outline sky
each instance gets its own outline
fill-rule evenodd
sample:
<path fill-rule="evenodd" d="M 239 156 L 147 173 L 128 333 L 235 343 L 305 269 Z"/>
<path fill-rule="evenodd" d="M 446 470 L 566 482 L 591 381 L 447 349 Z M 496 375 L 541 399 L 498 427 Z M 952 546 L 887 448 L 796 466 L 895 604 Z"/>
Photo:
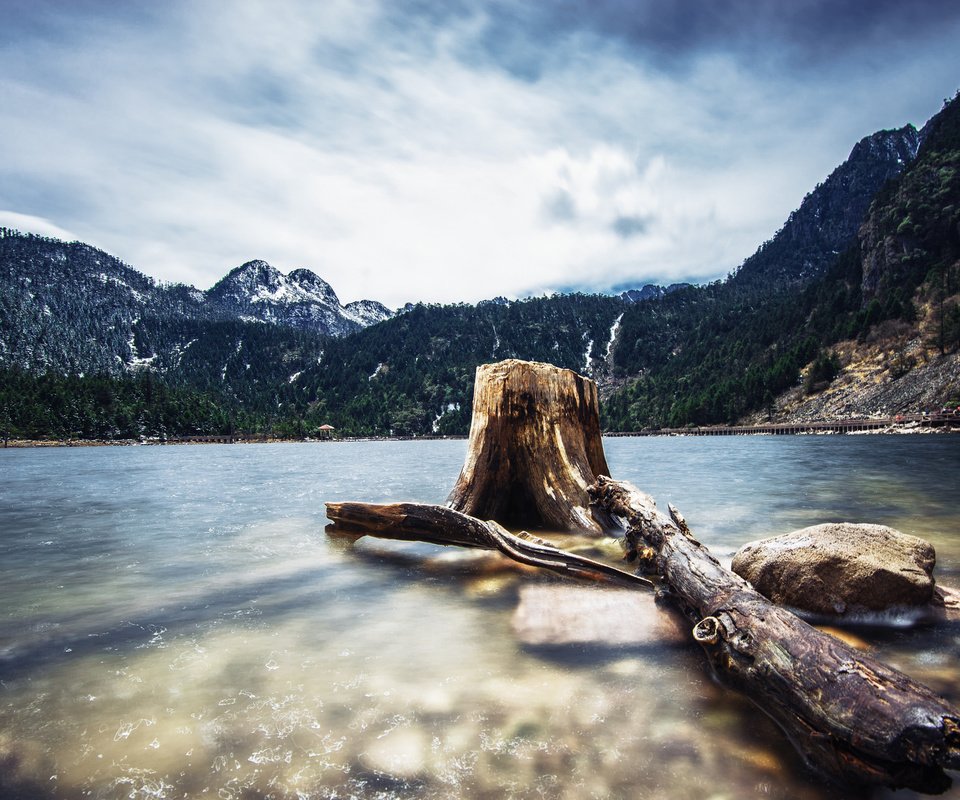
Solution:
<path fill-rule="evenodd" d="M 285 271 L 307 266 L 330 283 L 344 302 L 370 297 L 396 308 L 410 301 L 449 303 L 567 291 L 608 292 L 650 283 L 705 282 L 724 277 L 774 234 L 807 194 L 844 160 L 859 139 L 881 129 L 924 124 L 960 86 L 960 4 L 952 0 L 629 0 L 61 0 L 0 0 L 0 225 L 90 243 L 156 279 L 208 288 L 235 266 L 257 258 Z"/>

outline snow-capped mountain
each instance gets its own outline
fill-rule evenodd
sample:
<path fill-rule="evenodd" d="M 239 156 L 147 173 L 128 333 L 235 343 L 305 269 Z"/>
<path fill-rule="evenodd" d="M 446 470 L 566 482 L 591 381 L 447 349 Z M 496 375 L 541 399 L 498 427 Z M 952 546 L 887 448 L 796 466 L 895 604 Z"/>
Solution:
<path fill-rule="evenodd" d="M 253 260 L 234 269 L 205 294 L 207 304 L 218 312 L 234 315 L 242 319 L 292 326 L 334 336 L 342 336 L 391 317 L 392 313 L 384 306 L 376 301 L 364 300 L 342 305 L 332 287 L 309 269 L 296 269 L 285 275 L 265 261 Z"/>
<path fill-rule="evenodd" d="M 381 303 L 371 300 L 360 300 L 348 303 L 342 307 L 343 312 L 346 317 L 355 321 L 362 327 L 366 327 L 389 318 L 395 315 Z"/>
<path fill-rule="evenodd" d="M 340 337 L 391 317 L 392 313 L 376 301 L 364 300 L 342 305 L 332 287 L 309 269 L 296 269 L 285 275 L 262 260 L 238 266 L 206 293 L 191 286 L 161 284 L 106 253 L 80 242 L 67 242 L 0 228 L 0 366 L 10 365 L 32 370 L 47 369 L 65 373 L 123 373 L 147 368 L 169 371 L 197 347 L 189 343 L 215 326 L 257 323 L 292 329 L 276 333 L 280 339 L 301 334 Z"/>

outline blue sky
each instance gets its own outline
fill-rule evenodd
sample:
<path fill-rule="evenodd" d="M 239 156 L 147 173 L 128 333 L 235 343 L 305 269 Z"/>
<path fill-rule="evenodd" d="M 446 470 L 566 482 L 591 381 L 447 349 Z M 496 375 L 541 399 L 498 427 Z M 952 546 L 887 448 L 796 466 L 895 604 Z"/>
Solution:
<path fill-rule="evenodd" d="M 344 302 L 368 296 L 396 307 L 407 301 L 455 302 L 574 289 L 598 291 L 650 282 L 708 281 L 725 275 L 774 233 L 803 198 L 870 132 L 928 120 L 960 86 L 960 3 L 943 1 L 741 0 L 559 0 L 227 1 L 0 0 L 0 224 L 92 243 L 155 278 L 207 287 L 239 263 L 261 257 L 283 271 L 308 266 L 331 283 Z"/>

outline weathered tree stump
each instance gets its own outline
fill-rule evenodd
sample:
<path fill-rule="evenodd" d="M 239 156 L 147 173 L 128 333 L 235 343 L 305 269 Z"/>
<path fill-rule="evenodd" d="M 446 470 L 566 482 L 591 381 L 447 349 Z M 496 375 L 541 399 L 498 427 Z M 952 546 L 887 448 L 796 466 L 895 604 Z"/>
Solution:
<path fill-rule="evenodd" d="M 587 488 L 600 475 L 609 475 L 601 439 L 597 390 L 594 382 L 573 372 L 547 364 L 514 360 L 479 366 L 476 373 L 473 409 L 467 458 L 447 504 L 450 508 L 480 519 L 492 519 L 511 529 L 588 532 L 599 535 L 616 526 L 607 514 L 590 512 Z"/>

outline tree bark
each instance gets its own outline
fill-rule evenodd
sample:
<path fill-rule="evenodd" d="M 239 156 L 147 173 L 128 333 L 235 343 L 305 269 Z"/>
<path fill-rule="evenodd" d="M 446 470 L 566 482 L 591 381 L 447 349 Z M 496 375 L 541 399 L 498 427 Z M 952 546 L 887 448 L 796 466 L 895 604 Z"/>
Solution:
<path fill-rule="evenodd" d="M 695 623 L 692 635 L 701 645 L 720 680 L 744 693 L 777 722 L 811 766 L 846 783 L 907 787 L 926 792 L 943 792 L 951 783 L 943 768 L 960 769 L 960 712 L 904 674 L 859 653 L 840 641 L 817 630 L 756 592 L 748 582 L 722 567 L 703 545 L 694 539 L 680 513 L 670 506 L 670 518 L 661 514 L 650 497 L 627 483 L 601 477 L 591 491 L 595 503 L 628 521 L 627 539 L 631 556 L 636 556 L 647 570 L 660 576 Z"/>
<path fill-rule="evenodd" d="M 513 534 L 494 521 L 483 521 L 441 506 L 411 503 L 375 504 L 345 502 L 326 504 L 327 515 L 334 525 L 328 527 L 328 533 L 355 536 L 370 535 L 394 540 L 417 541 L 499 551 L 519 563 L 573 577 L 600 581 L 633 587 L 644 586 L 649 588 L 654 585 L 649 579 L 559 548 L 544 540 L 524 532 Z"/>
<path fill-rule="evenodd" d="M 586 532 L 599 535 L 615 527 L 614 521 L 603 512 L 591 513 L 587 488 L 600 475 L 609 475 L 601 439 L 597 391 L 594 382 L 566 369 L 547 364 L 512 360 L 477 367 L 468 454 L 457 482 L 446 503 L 450 508 L 480 519 L 492 519 L 512 529 Z"/>

